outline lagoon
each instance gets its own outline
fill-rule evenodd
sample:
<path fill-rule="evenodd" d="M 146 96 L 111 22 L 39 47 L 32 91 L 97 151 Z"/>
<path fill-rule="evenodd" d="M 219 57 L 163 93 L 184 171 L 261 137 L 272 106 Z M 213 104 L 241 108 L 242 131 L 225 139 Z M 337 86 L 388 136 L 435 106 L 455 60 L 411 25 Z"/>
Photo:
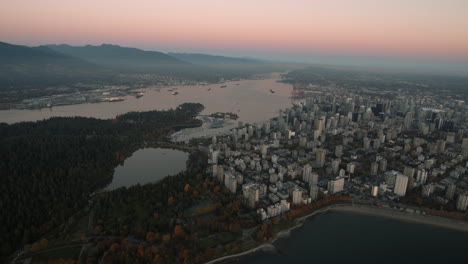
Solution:
<path fill-rule="evenodd" d="M 169 175 L 174 175 L 185 170 L 189 154 L 185 152 L 178 150 L 162 148 L 145 148 L 135 152 L 125 160 L 123 164 L 118 166 L 115 170 L 112 182 L 104 189 L 105 191 L 112 190 L 122 187 L 129 187 L 138 184 L 144 184 L 158 181 Z"/>

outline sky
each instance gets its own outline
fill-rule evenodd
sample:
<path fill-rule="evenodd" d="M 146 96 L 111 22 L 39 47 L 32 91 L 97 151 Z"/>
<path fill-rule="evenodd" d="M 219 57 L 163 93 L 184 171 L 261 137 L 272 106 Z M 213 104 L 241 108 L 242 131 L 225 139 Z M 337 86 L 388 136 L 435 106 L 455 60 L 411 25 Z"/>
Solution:
<path fill-rule="evenodd" d="M 126 0 L 0 0 L 0 41 L 25 45 L 55 44 L 64 43 L 75 45 L 108 43 L 151 50 L 183 52 L 199 52 L 222 55 L 255 57 L 272 60 L 315 62 L 329 61 L 355 63 L 372 60 L 433 62 L 468 62 L 468 0 L 251 0 Z"/>

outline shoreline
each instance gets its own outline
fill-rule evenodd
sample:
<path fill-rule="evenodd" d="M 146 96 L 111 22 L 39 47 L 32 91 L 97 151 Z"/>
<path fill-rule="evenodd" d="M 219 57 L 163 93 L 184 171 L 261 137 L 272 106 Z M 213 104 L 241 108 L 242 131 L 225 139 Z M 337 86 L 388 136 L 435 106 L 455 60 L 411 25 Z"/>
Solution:
<path fill-rule="evenodd" d="M 375 216 L 383 217 L 393 219 L 400 221 L 408 222 L 417 223 L 435 226 L 447 229 L 450 229 L 464 232 L 468 232 L 468 222 L 464 221 L 426 214 L 415 213 L 388 208 L 380 207 L 374 207 L 362 205 L 339 206 L 334 208 L 330 208 L 331 211 L 341 212 L 345 212 Z"/>
<path fill-rule="evenodd" d="M 468 222 L 424 214 L 412 213 L 389 208 L 375 207 L 364 205 L 339 204 L 335 205 L 330 205 L 298 218 L 293 221 L 295 221 L 295 225 L 289 228 L 276 233 L 274 237 L 269 241 L 246 251 L 218 258 L 205 263 L 206 264 L 211 264 L 218 263 L 222 261 L 244 256 L 262 250 L 276 248 L 273 243 L 279 239 L 284 238 L 290 235 L 290 232 L 303 226 L 307 219 L 319 213 L 324 213 L 329 211 L 333 212 L 344 212 L 389 218 L 398 221 L 417 223 L 435 226 L 442 228 L 460 231 L 463 232 L 468 232 Z"/>

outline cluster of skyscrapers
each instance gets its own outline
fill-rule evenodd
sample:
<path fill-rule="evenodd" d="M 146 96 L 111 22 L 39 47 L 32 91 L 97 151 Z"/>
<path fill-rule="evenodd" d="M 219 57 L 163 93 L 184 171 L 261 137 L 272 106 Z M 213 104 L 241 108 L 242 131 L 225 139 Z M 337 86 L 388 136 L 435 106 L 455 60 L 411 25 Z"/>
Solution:
<path fill-rule="evenodd" d="M 308 204 L 321 197 L 340 193 L 351 196 L 358 201 L 373 201 L 377 199 L 384 203 L 401 203 L 409 191 L 412 197 L 420 197 L 429 205 L 438 204 L 445 207 L 465 211 L 468 203 L 468 178 L 467 174 L 468 142 L 464 132 L 468 120 L 468 111 L 463 101 L 409 94 L 393 97 L 357 92 L 350 93 L 339 89 L 333 92 L 324 90 L 287 109 L 280 112 L 278 116 L 261 124 L 245 125 L 240 122 L 238 127 L 218 138 L 214 137 L 207 149 L 209 153 L 210 173 L 249 206 L 256 209 L 263 219 L 278 216 L 288 211 L 291 205 Z"/>

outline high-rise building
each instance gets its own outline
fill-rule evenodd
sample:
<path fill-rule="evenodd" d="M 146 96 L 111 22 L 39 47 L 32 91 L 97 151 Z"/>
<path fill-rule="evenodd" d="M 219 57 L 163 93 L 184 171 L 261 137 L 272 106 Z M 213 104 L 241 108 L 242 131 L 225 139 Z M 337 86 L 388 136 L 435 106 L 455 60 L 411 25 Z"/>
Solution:
<path fill-rule="evenodd" d="M 468 194 L 466 193 L 459 195 L 457 200 L 456 207 L 458 211 L 466 211 L 466 210 L 468 206 Z"/>
<path fill-rule="evenodd" d="M 218 156 L 219 152 L 217 151 L 212 151 L 211 154 L 211 164 L 217 164 L 218 162 Z"/>
<path fill-rule="evenodd" d="M 406 176 L 410 178 L 413 178 L 415 171 L 416 170 L 412 167 L 410 166 L 406 166 L 405 165 L 403 174 Z"/>
<path fill-rule="evenodd" d="M 456 185 L 454 184 L 449 184 L 446 189 L 445 198 L 449 199 L 453 199 L 453 198 L 455 194 L 456 189 Z"/>
<path fill-rule="evenodd" d="M 315 201 L 315 199 L 316 201 L 318 197 L 318 193 L 319 189 L 317 185 L 312 185 L 310 188 L 310 194 L 311 200 Z"/>
<path fill-rule="evenodd" d="M 271 160 L 273 164 L 277 164 L 278 162 L 278 158 L 280 158 L 276 155 L 272 155 L 271 158 Z"/>
<path fill-rule="evenodd" d="M 314 124 L 315 122 L 315 130 L 319 130 L 320 135 L 323 130 L 324 126 L 324 122 L 325 122 L 323 118 L 319 118 L 321 119 L 315 120 Z"/>
<path fill-rule="evenodd" d="M 335 148 L 335 155 L 338 159 L 339 158 L 342 156 L 343 152 L 343 145 L 337 145 Z"/>
<path fill-rule="evenodd" d="M 312 172 L 312 166 L 310 164 L 306 164 L 303 168 L 303 181 L 307 183 L 310 183 L 310 179 Z"/>
<path fill-rule="evenodd" d="M 302 203 L 302 192 L 298 187 L 294 187 L 294 189 L 292 191 L 292 203 L 296 205 Z"/>
<path fill-rule="evenodd" d="M 341 161 L 340 159 L 334 159 L 332 162 L 332 173 L 336 175 L 337 174 L 339 170 L 339 166 Z"/>
<path fill-rule="evenodd" d="M 356 164 L 352 162 L 351 162 L 347 164 L 347 172 L 350 172 L 348 173 L 353 174 L 355 170 L 356 166 Z"/>
<path fill-rule="evenodd" d="M 218 173 L 217 176 L 218 180 L 221 184 L 224 183 L 224 167 L 222 166 L 218 166 L 218 170 L 217 168 Z"/>
<path fill-rule="evenodd" d="M 407 112 L 404 121 L 404 128 L 406 129 L 410 129 L 411 127 L 411 125 L 413 121 L 413 113 L 411 112 Z"/>
<path fill-rule="evenodd" d="M 235 176 L 231 173 L 230 172 L 226 172 L 225 174 L 225 178 L 224 183 L 227 188 L 233 193 L 236 193 L 237 187 L 237 180 L 236 176 Z"/>
<path fill-rule="evenodd" d="M 318 173 L 314 172 L 312 172 L 310 176 L 310 179 L 309 184 L 312 185 L 317 185 L 318 183 Z"/>
<path fill-rule="evenodd" d="M 299 139 L 299 147 L 304 147 L 302 148 L 306 147 L 307 141 L 307 136 L 303 134 L 302 134 Z"/>
<path fill-rule="evenodd" d="M 437 151 L 436 149 L 437 153 L 443 153 L 445 150 L 446 145 L 446 141 L 442 140 L 438 140 L 436 141 Z"/>
<path fill-rule="evenodd" d="M 375 197 L 378 196 L 378 192 L 379 188 L 378 186 L 373 186 L 371 189 L 371 195 Z"/>
<path fill-rule="evenodd" d="M 259 201 L 260 194 L 260 190 L 258 186 L 256 184 L 248 189 L 248 203 L 250 207 L 255 208 L 256 203 Z"/>
<path fill-rule="evenodd" d="M 395 186 L 396 178 L 399 173 L 399 172 L 393 170 L 391 171 L 387 171 L 385 174 L 385 180 L 388 186 L 388 187 L 393 188 Z"/>
<path fill-rule="evenodd" d="M 453 132 L 448 132 L 446 138 L 447 143 L 451 144 L 455 143 L 455 133 Z"/>
<path fill-rule="evenodd" d="M 266 155 L 268 150 L 268 145 L 266 144 L 262 144 L 261 149 L 261 153 L 262 155 Z"/>
<path fill-rule="evenodd" d="M 316 162 L 319 167 L 323 167 L 325 163 L 326 151 L 325 149 L 318 149 L 316 153 Z"/>
<path fill-rule="evenodd" d="M 381 172 L 386 172 L 387 168 L 387 159 L 381 159 L 379 163 L 379 167 Z"/>
<path fill-rule="evenodd" d="M 463 138 L 462 143 L 462 148 L 466 149 L 467 147 L 468 149 L 468 138 Z"/>
<path fill-rule="evenodd" d="M 416 182 L 418 185 L 422 185 L 425 184 L 428 176 L 428 172 L 424 169 L 418 169 L 416 173 Z"/>
<path fill-rule="evenodd" d="M 430 197 L 430 195 L 434 192 L 435 188 L 435 185 L 431 183 L 431 184 L 424 185 L 422 188 L 422 196 L 425 197 Z"/>
<path fill-rule="evenodd" d="M 363 147 L 366 151 L 367 150 L 370 148 L 370 139 L 366 137 L 363 139 Z"/>
<path fill-rule="evenodd" d="M 379 188 L 379 190 L 383 193 L 385 193 L 387 190 L 387 183 L 383 182 L 384 183 L 380 183 Z"/>
<path fill-rule="evenodd" d="M 400 196 L 405 196 L 407 188 L 408 181 L 408 177 L 402 174 L 397 174 L 396 178 L 395 183 L 394 193 Z"/>
<path fill-rule="evenodd" d="M 373 142 L 373 149 L 377 150 L 378 149 L 379 149 L 381 145 L 381 141 L 377 138 L 378 139 L 374 139 Z"/>
<path fill-rule="evenodd" d="M 344 178 L 338 177 L 337 178 L 328 182 L 328 188 L 327 188 L 329 193 L 332 194 L 342 191 L 344 188 Z"/>
<path fill-rule="evenodd" d="M 377 162 L 372 162 L 371 164 L 370 171 L 370 175 L 375 176 L 377 175 L 378 171 L 378 166 L 379 166 Z"/>

